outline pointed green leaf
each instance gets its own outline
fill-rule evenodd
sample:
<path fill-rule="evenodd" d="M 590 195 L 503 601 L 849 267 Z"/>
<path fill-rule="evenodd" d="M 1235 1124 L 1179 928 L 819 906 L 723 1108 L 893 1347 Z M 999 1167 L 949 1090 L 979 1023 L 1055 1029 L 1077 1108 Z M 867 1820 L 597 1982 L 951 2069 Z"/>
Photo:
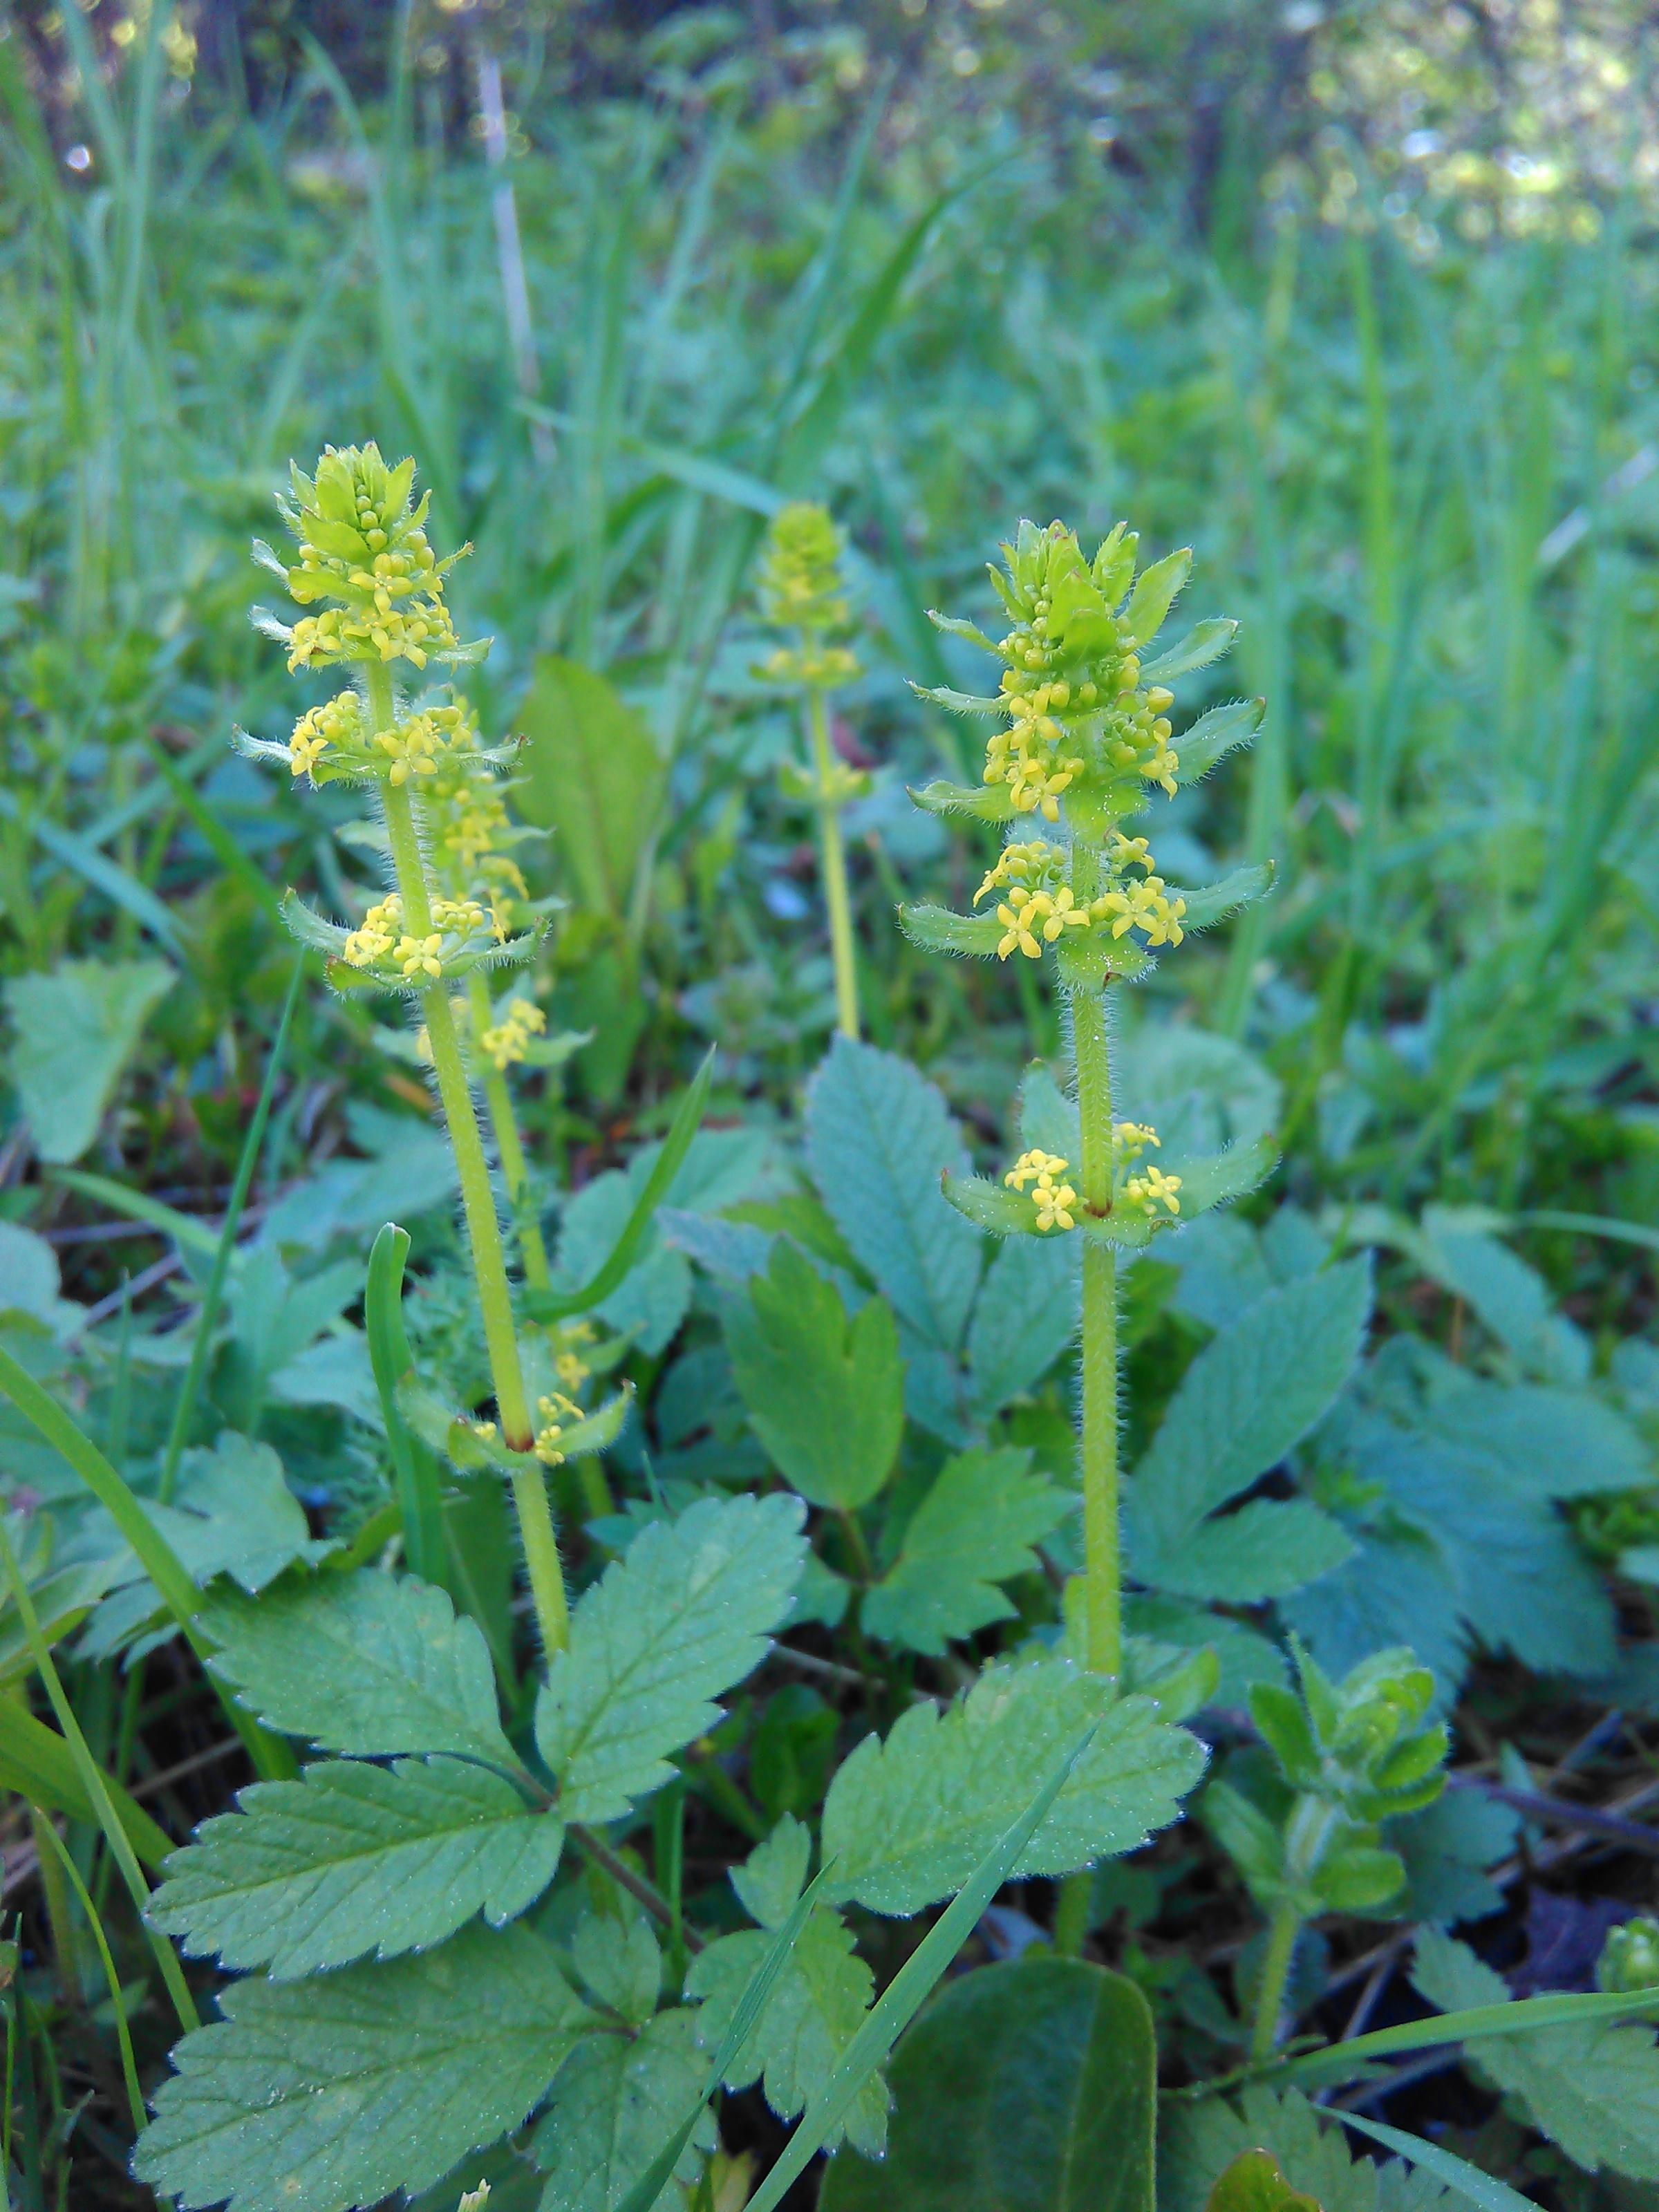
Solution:
<path fill-rule="evenodd" d="M 1135 644 L 1144 646 L 1157 635 L 1176 595 L 1185 585 L 1192 568 L 1193 556 L 1190 547 L 1175 550 L 1144 570 L 1136 583 L 1126 609 L 1129 636 Z"/>
<path fill-rule="evenodd" d="M 994 955 L 1007 931 L 994 912 L 962 915 L 932 903 L 916 906 L 902 904 L 897 908 L 899 922 L 906 936 L 923 951 L 983 958 Z"/>
<path fill-rule="evenodd" d="M 995 823 L 1011 820 L 1014 812 L 1012 787 L 1006 783 L 966 787 L 943 781 L 935 781 L 921 787 L 909 787 L 909 794 L 915 803 L 929 812 L 940 815 L 963 814 Z"/>
<path fill-rule="evenodd" d="M 1179 890 L 1170 894 L 1184 900 L 1186 910 L 1181 917 L 1181 926 L 1186 933 L 1209 928 L 1266 893 L 1273 884 L 1274 871 L 1271 862 L 1239 867 L 1213 884 L 1196 890 Z"/>
<path fill-rule="evenodd" d="M 1179 763 L 1176 781 L 1184 787 L 1202 780 L 1227 752 L 1254 739 L 1267 712 L 1265 698 L 1223 704 L 1210 710 L 1173 740 Z"/>
<path fill-rule="evenodd" d="M 1212 664 L 1229 649 L 1240 627 L 1232 618 L 1212 618 L 1201 621 L 1178 643 L 1151 662 L 1142 662 L 1139 678 L 1142 685 L 1167 683 Z"/>

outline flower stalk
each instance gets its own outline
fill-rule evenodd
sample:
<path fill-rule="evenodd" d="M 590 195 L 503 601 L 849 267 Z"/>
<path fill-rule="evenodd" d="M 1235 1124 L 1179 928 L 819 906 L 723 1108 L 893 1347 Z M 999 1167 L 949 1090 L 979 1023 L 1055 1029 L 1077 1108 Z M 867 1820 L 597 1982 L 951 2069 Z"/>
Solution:
<path fill-rule="evenodd" d="M 776 514 L 769 533 L 761 580 L 763 611 L 769 623 L 793 632 L 794 646 L 779 647 L 757 674 L 798 689 L 803 702 L 811 765 L 805 775 L 791 764 L 783 776 L 786 795 L 811 803 L 817 818 L 821 877 L 829 925 L 835 982 L 837 1029 L 854 1040 L 860 1035 L 855 948 L 842 811 L 848 802 L 867 788 L 867 781 L 836 757 L 830 731 L 828 693 L 859 672 L 857 659 L 843 641 L 850 621 L 841 568 L 841 542 L 834 522 L 824 507 L 795 501 Z"/>

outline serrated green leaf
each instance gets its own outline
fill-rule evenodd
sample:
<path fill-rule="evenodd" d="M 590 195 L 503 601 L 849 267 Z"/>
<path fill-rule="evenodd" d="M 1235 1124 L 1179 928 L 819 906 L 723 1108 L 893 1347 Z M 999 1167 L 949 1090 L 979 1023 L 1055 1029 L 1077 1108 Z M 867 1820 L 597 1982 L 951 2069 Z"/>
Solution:
<path fill-rule="evenodd" d="M 1219 2097 L 1172 2108 L 1159 2134 L 1158 2190 L 1160 2212 L 1206 2212 L 1214 2185 L 1237 2157 L 1255 2148 L 1267 2150 L 1296 2191 L 1314 2198 L 1324 2212 L 1449 2212 L 1451 2201 L 1443 2189 L 1396 2164 L 1380 2167 L 1368 2157 L 1351 2158 L 1339 2129 L 1322 2125 L 1305 2098 L 1295 2090 L 1282 2094 L 1258 2083 L 1242 2091 L 1237 2107 Z"/>
<path fill-rule="evenodd" d="M 1190 1366 L 1135 1474 L 1127 1520 L 1139 1575 L 1154 1584 L 1180 1572 L 1181 1553 L 1207 1515 L 1268 1471 L 1322 1418 L 1346 1382 L 1358 1354 L 1370 1306 L 1370 1266 L 1362 1258 L 1292 1282 L 1268 1293 L 1208 1345 Z"/>
<path fill-rule="evenodd" d="M 928 1655 L 942 1654 L 949 1639 L 967 1638 L 995 1620 L 1012 1617 L 1015 1608 L 997 1584 L 1037 1568 L 1034 1547 L 1074 1510 L 1075 1499 L 1031 1471 L 1029 1450 L 977 1448 L 948 1461 L 908 1522 L 896 1561 L 864 1598 L 861 1621 L 866 1632 L 884 1642 Z"/>
<path fill-rule="evenodd" d="M 884 1298 L 870 1298 L 850 1320 L 839 1291 L 793 1244 L 781 1237 L 774 1249 L 768 1273 L 750 1279 L 748 1301 L 735 1301 L 726 1313 L 726 1337 L 735 1380 L 757 1437 L 780 1472 L 810 1503 L 822 1507 L 854 1508 L 866 1503 L 883 1486 L 896 1463 L 904 1425 L 903 1375 L 893 1312 Z"/>
<path fill-rule="evenodd" d="M 277 1981 L 344 1965 L 373 1951 L 382 1960 L 440 1943 L 480 1911 L 497 1928 L 525 1911 L 550 1882 L 559 1861 L 563 1827 L 554 1817 L 528 1810 L 519 1790 L 492 1771 L 450 1759 L 401 1759 L 388 1768 L 338 1760 L 312 1765 L 300 1780 L 257 1784 L 240 1794 L 240 1809 L 205 1821 L 194 1843 L 170 1856 L 149 1918 L 193 1956 L 216 1955 L 232 1971 L 266 1966 Z"/>
<path fill-rule="evenodd" d="M 1231 1604 L 1254 1604 L 1287 1595 L 1342 1566 L 1356 1552 L 1354 1542 L 1340 1524 L 1308 1500 L 1253 1499 L 1237 1512 L 1206 1521 L 1184 1536 L 1177 1551 L 1163 1555 L 1157 1578 L 1159 1587 L 1181 1595 Z"/>
<path fill-rule="evenodd" d="M 909 787 L 909 796 L 917 805 L 933 814 L 969 816 L 998 823 L 1012 819 L 1014 813 L 1012 787 L 1009 784 L 961 786 L 940 779 L 921 787 Z"/>
<path fill-rule="evenodd" d="M 363 1569 L 349 1576 L 328 1576 L 309 1585 L 270 1591 L 258 1600 L 226 1597 L 204 1610 L 202 1628 L 219 1648 L 211 1663 L 215 1673 L 234 1687 L 240 1702 L 272 1729 L 356 1756 L 447 1753 L 514 1769 L 520 1765 L 500 1726 L 492 1666 L 483 1635 L 471 1618 L 456 1616 L 446 1592 L 415 1580 Z"/>
<path fill-rule="evenodd" d="M 879 2166 L 844 2154 L 830 2166 L 820 2194 L 823 2212 L 960 2212 L 967 2206 L 1000 2212 L 1152 2212 L 1157 2046 L 1147 2001 L 1128 1979 L 1084 1961 L 1035 1957 L 963 1973 L 942 1990 L 899 2046 L 893 2063 L 894 2106 L 891 2145 Z"/>
<path fill-rule="evenodd" d="M 924 951 L 977 957 L 992 957 L 1006 932 L 995 913 L 961 915 L 937 905 L 901 905 L 897 910 L 901 927 L 910 941 Z"/>
<path fill-rule="evenodd" d="M 1187 786 L 1200 781 L 1232 749 L 1252 741 L 1265 718 L 1266 699 L 1259 698 L 1225 703 L 1208 711 L 1173 741 L 1179 762 L 1176 779 L 1178 785 Z"/>
<path fill-rule="evenodd" d="M 569 1648 L 556 1656 L 536 1706 L 536 1735 L 542 1756 L 560 1782 L 559 1810 L 568 1820 L 607 1820 L 628 1812 L 634 1800 L 672 1778 L 668 1755 L 702 1733 L 719 1717 L 712 1699 L 750 1673 L 764 1654 L 766 1636 L 786 1619 L 804 1556 L 803 1509 L 796 1498 L 777 1495 L 699 1501 L 674 1522 L 653 1522 L 585 1594 L 574 1611 Z"/>
<path fill-rule="evenodd" d="M 1097 1717 L 1100 1728 L 1018 1860 L 1019 1876 L 1061 1874 L 1134 1848 L 1172 1819 L 1204 1768 L 1205 1752 L 1194 1736 L 1160 1723 L 1147 1699 L 1116 1697 L 1110 1679 L 1088 1674 L 1063 1658 L 1047 1657 L 1018 1667 L 993 1667 L 946 1713 L 923 1704 L 903 1714 L 885 1739 L 866 1737 L 835 1775 L 824 1807 L 822 1847 L 832 1893 L 884 1913 L 908 1916 L 959 1887 L 1027 1802 L 1030 1778 Z"/>
<path fill-rule="evenodd" d="M 863 2024 L 873 1992 L 873 1973 L 855 1954 L 852 1937 L 832 1907 L 814 1908 L 748 2039 L 725 2075 L 728 2087 L 739 2090 L 763 2078 L 767 2101 L 780 2118 L 793 2121 L 829 2075 Z M 722 2038 L 743 1991 L 770 1948 L 772 1935 L 759 1928 L 720 1938 L 696 1956 L 687 1976 L 687 1996 L 702 2000 L 696 2021 L 699 2041 L 712 2050 Z M 843 2122 L 827 2140 L 832 2149 L 844 2132 L 858 2148 L 878 2156 L 885 2141 L 886 2087 L 878 2073 L 866 2084 Z"/>
<path fill-rule="evenodd" d="M 530 2142 L 531 2156 L 549 2178 L 540 2212 L 616 2212 L 702 2086 L 703 2061 L 697 2045 L 696 2016 L 678 2007 L 648 2021 L 635 2037 L 593 2036 L 580 2043 L 559 2074 L 549 2107 Z M 682 2204 L 706 2154 L 719 2141 L 713 2117 L 702 2112 L 658 2205 Z"/>
<path fill-rule="evenodd" d="M 187 2210 L 228 2203 L 228 2212 L 340 2212 L 432 2184 L 465 2154 L 524 2122 L 593 2020 L 561 1976 L 550 1949 L 527 1930 L 470 1929 L 434 1952 L 284 1984 L 246 1978 L 221 1993 L 222 2021 L 186 2036 L 173 2053 L 177 2070 L 154 2098 L 155 2118 L 136 2147 L 134 2172 Z"/>
<path fill-rule="evenodd" d="M 603 1912 L 589 1909 L 583 1911 L 572 1940 L 572 1960 L 586 1988 L 602 2004 L 629 2025 L 638 2027 L 654 2014 L 661 1991 L 662 1966 L 660 1946 L 642 1912 L 625 1898 L 620 1911 Z"/>
<path fill-rule="evenodd" d="M 1659 2051 L 1648 2025 L 1590 2021 L 1504 2037 L 1484 2037 L 1467 2054 L 1502 2092 L 1522 2100 L 1535 2125 L 1588 2172 L 1607 2167 L 1638 2180 L 1659 2180 Z M 1468 1947 L 1437 1930 L 1419 1935 L 1412 1979 L 1425 1999 L 1445 2013 L 1504 2002 L 1511 1997 L 1506 1983 Z"/>
<path fill-rule="evenodd" d="M 945 1201 L 939 1185 L 942 1170 L 961 1174 L 969 1165 L 964 1147 L 939 1091 L 903 1060 L 840 1036 L 808 1088 L 806 1157 L 821 1198 L 860 1263 L 867 1269 L 899 1316 L 928 1342 L 953 1352 L 962 1339 L 982 1264 L 980 1238 Z"/>

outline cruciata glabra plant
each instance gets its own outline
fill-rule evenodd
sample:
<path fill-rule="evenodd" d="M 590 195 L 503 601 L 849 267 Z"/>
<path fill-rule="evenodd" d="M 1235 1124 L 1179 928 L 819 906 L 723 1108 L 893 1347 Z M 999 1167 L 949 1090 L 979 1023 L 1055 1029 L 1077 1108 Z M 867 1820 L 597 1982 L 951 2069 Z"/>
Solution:
<path fill-rule="evenodd" d="M 1268 887 L 1267 868 L 1243 868 L 1206 890 L 1180 891 L 1159 875 L 1149 838 L 1127 835 L 1121 825 L 1252 738 L 1264 712 L 1261 700 L 1217 707 L 1176 737 L 1172 684 L 1225 653 L 1238 627 L 1231 619 L 1207 619 L 1161 654 L 1150 651 L 1192 566 L 1190 550 L 1176 550 L 1136 574 L 1138 538 L 1120 523 L 1087 560 L 1070 529 L 1024 522 L 990 574 L 1010 625 L 999 641 L 969 623 L 934 614 L 934 623 L 1001 662 L 1000 690 L 988 697 L 937 689 L 922 694 L 952 710 L 993 720 L 980 787 L 933 783 L 915 794 L 923 807 L 1006 825 L 1009 837 L 981 885 L 968 917 L 927 906 L 901 910 L 907 933 L 927 949 L 1008 958 L 1054 958 L 1077 1072 L 1073 1111 L 1014 1161 L 1000 1183 L 946 1176 L 945 1194 L 969 1218 L 994 1235 L 1079 1236 L 1082 1248 L 1080 1463 L 1084 1504 L 1085 1571 L 1066 1596 L 1073 1644 L 1092 1670 L 1116 1678 L 1123 1668 L 1118 1454 L 1118 1253 L 1143 1248 L 1161 1231 L 1255 1186 L 1273 1162 L 1266 1143 L 1205 1161 L 1166 1160 L 1156 1130 L 1114 1115 L 1109 992 L 1149 972 L 1158 951 L 1231 914 Z"/>
<path fill-rule="evenodd" d="M 586 1418 L 571 1394 L 587 1376 L 573 1344 L 555 1348 L 560 1387 L 529 1398 L 486 1153 L 472 1098 L 472 1073 L 483 1091 L 504 1182 L 516 1212 L 526 1280 L 545 1292 L 551 1281 L 504 1071 L 527 1057 L 546 1024 L 532 1000 L 514 993 L 498 1008 L 489 992 L 489 972 L 526 962 L 538 943 L 540 913 L 529 902 L 498 780 L 512 764 L 513 749 L 485 747 L 471 703 L 452 686 L 408 688 L 433 663 L 463 665 L 483 659 L 488 642 L 460 643 L 446 602 L 444 578 L 460 554 L 437 560 L 424 529 L 430 495 L 413 501 L 413 460 L 389 468 L 374 445 L 325 451 L 311 478 L 295 468 L 282 513 L 299 550 L 288 562 L 261 542 L 255 553 L 301 607 L 322 606 L 290 624 L 259 610 L 257 624 L 286 647 L 289 668 L 349 672 L 349 686 L 301 717 L 286 747 L 240 737 L 250 755 L 285 759 L 296 781 L 361 784 L 374 795 L 389 865 L 390 886 L 353 929 L 332 925 L 289 892 L 283 913 L 300 940 L 325 953 L 336 988 L 398 993 L 410 1000 L 420 1018 L 420 1054 L 432 1066 L 455 1159 L 496 1409 L 495 1421 L 472 1425 L 477 1445 L 507 1468 L 542 1643 L 552 1653 L 568 1641 L 568 1609 L 543 1466 L 561 1464 Z M 621 1404 L 599 1419 L 614 1429 Z"/>

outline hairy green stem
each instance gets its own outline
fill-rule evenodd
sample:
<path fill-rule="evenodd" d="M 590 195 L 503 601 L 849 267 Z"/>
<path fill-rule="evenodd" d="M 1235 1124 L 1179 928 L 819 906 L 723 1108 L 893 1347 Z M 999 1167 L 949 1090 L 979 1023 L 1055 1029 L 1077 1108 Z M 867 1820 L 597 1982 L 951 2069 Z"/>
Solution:
<path fill-rule="evenodd" d="M 823 693 L 815 687 L 807 692 L 808 717 L 818 794 L 817 804 L 822 869 L 830 922 L 839 1030 L 854 1040 L 860 1035 L 855 957 L 848 877 L 839 809 L 832 796 L 834 764 Z"/>
<path fill-rule="evenodd" d="M 473 1059 L 487 1106 L 507 1193 L 515 1214 L 526 1280 L 532 1289 L 546 1290 L 551 1287 L 549 1261 L 538 1220 L 524 1203 L 528 1178 L 525 1153 L 506 1077 L 484 1054 L 481 1040 L 494 1021 L 494 1010 L 484 974 L 476 968 L 467 979 L 473 1038 Z"/>
<path fill-rule="evenodd" d="M 521 1370 L 502 1243 L 484 1152 L 447 994 L 441 980 L 421 998 L 443 1109 L 456 1162 L 501 1429 L 506 1444 L 520 1459 L 511 1474 L 512 1490 L 539 1630 L 547 1654 L 564 1649 L 568 1640 L 568 1612 L 548 1494 L 540 1463 L 532 1457 L 533 1431 Z M 431 931 L 431 908 L 423 860 L 408 787 L 388 785 L 382 787 L 389 842 L 408 933 L 422 937 Z M 376 730 L 391 727 L 394 716 L 390 675 L 372 663 L 366 670 L 372 717 Z"/>
<path fill-rule="evenodd" d="M 1054 1929 L 1053 1947 L 1057 1956 L 1081 1958 L 1088 1932 L 1089 1912 L 1092 1897 L 1094 1876 L 1091 1869 L 1069 1875 L 1060 1885 Z"/>
<path fill-rule="evenodd" d="M 1109 1243 L 1087 1238 L 1082 1254 L 1081 1376 L 1081 1469 L 1084 1499 L 1086 1654 L 1091 1670 L 1115 1677 L 1121 1674 L 1122 1649 L 1119 1516 L 1117 1291 L 1115 1249 Z M 1084 1208 L 1097 1218 L 1109 1213 L 1113 1198 L 1112 1091 L 1107 1013 L 1103 991 L 1084 985 L 1070 992 L 1081 1137 L 1080 1194 Z M 1097 856 L 1080 847 L 1073 853 L 1073 896 L 1085 903 L 1099 888 Z"/>
<path fill-rule="evenodd" d="M 1257 1994 L 1250 2047 L 1250 2061 L 1259 2063 L 1270 2058 L 1275 2045 L 1301 1921 L 1293 1906 L 1283 1900 L 1274 1905 L 1270 1920 L 1268 1945 Z"/>

